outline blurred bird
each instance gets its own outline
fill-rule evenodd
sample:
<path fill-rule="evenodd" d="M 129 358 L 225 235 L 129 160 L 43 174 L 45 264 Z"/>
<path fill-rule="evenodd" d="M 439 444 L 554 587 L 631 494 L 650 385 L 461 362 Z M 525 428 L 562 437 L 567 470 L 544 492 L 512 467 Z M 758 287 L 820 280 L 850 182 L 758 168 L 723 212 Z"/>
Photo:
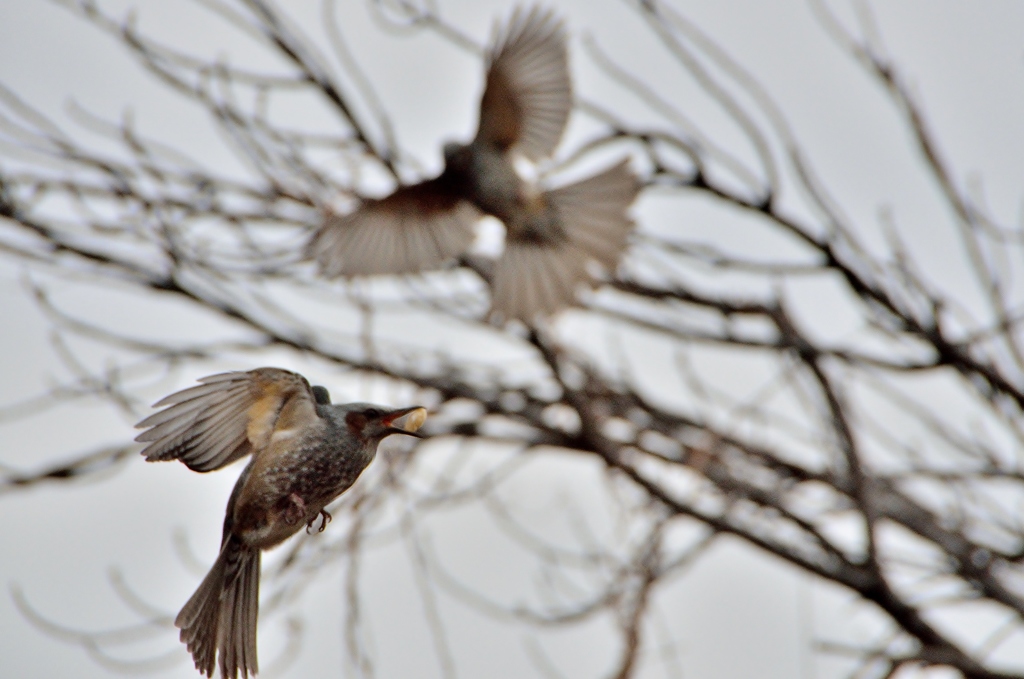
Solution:
<path fill-rule="evenodd" d="M 614 272 L 633 224 L 626 212 L 640 186 L 624 161 L 586 180 L 543 193 L 520 178 L 512 163 L 517 155 L 535 162 L 551 155 L 561 138 L 572 104 L 572 89 L 568 71 L 566 41 L 561 21 L 549 10 L 534 7 L 528 10 L 517 8 L 505 25 L 497 30 L 487 57 L 487 71 L 477 134 L 469 144 L 449 143 L 444 146 L 445 170 L 435 179 L 400 188 L 386 198 L 367 200 L 350 215 L 330 215 L 309 244 L 308 251 L 326 277 L 407 273 L 436 268 L 468 251 L 474 239 L 473 227 L 481 212 L 499 218 L 506 227 L 505 250 L 487 276 L 492 287 L 492 316 L 502 319 L 519 319 L 527 323 L 572 304 L 580 284 L 595 285 L 588 264 L 593 261 Z"/>
<path fill-rule="evenodd" d="M 348 489 L 371 461 L 381 440 L 391 434 L 414 434 L 427 415 L 419 406 L 394 410 L 362 403 L 332 405 L 326 388 L 312 387 L 303 376 L 278 368 L 260 368 L 252 371 L 217 374 L 200 379 L 201 385 L 173 393 L 153 406 L 166 408 L 135 425 L 145 430 L 135 440 L 150 443 L 142 452 L 148 461 L 179 460 L 197 472 L 216 470 L 251 453 L 252 457 L 235 485 L 227 505 L 220 554 L 208 574 L 174 621 L 200 672 L 212 677 L 218 652 L 221 678 L 230 679 L 258 672 L 256 638 L 261 551 L 278 545 L 305 525 L 308 529 L 322 516 L 321 532 L 331 517 L 324 507 Z"/>

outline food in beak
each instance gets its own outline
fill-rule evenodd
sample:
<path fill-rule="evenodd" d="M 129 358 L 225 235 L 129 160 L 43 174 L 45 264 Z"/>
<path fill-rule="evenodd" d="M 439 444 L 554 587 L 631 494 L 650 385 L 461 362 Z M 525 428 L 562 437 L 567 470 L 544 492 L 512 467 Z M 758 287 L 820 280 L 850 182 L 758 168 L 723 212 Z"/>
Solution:
<path fill-rule="evenodd" d="M 409 432 L 416 432 L 423 424 L 427 418 L 427 410 L 421 406 L 413 409 L 409 412 L 397 418 L 391 425 Z"/>

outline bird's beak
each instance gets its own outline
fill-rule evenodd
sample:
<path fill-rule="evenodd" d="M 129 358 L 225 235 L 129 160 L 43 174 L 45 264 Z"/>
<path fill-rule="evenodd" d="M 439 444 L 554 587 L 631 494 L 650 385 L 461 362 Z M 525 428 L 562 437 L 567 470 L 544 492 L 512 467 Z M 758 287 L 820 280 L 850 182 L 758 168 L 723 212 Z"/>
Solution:
<path fill-rule="evenodd" d="M 427 418 L 427 410 L 421 406 L 413 406 L 408 408 L 400 409 L 391 412 L 382 418 L 382 422 L 386 426 L 389 433 L 410 435 L 420 438 L 425 438 L 418 431 Z"/>

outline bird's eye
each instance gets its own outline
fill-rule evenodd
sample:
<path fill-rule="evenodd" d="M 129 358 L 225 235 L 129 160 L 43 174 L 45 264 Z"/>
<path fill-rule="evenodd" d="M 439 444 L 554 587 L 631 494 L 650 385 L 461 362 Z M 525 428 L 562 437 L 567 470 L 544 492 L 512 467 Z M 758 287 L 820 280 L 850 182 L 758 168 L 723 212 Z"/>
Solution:
<path fill-rule="evenodd" d="M 376 419 L 380 418 L 383 414 L 381 410 L 374 408 L 370 408 L 363 412 L 369 420 Z"/>

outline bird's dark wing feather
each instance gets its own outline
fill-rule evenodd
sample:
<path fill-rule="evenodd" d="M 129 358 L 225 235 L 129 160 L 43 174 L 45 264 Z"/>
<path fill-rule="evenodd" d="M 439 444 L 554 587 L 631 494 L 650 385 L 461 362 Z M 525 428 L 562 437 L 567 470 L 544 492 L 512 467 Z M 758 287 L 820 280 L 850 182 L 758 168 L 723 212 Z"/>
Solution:
<path fill-rule="evenodd" d="M 141 453 L 150 461 L 179 459 L 193 470 L 204 472 L 218 469 L 251 453 L 259 453 L 267 447 L 274 434 L 303 428 L 318 421 L 313 391 L 302 375 L 275 368 L 261 368 L 252 371 L 223 373 L 202 378 L 200 385 L 171 394 L 154 405 L 165 409 L 139 422 L 136 427 L 145 430 L 135 440 L 149 444 Z"/>
<path fill-rule="evenodd" d="M 453 188 L 446 177 L 442 177 L 402 188 L 382 199 L 368 200 L 354 212 L 344 216 L 330 215 L 310 242 L 307 253 L 317 261 L 322 273 L 327 276 L 411 273 L 438 267 L 466 251 L 474 239 L 473 225 L 479 216 L 478 211 Z"/>
<path fill-rule="evenodd" d="M 572 89 L 568 71 L 566 41 L 562 25 L 551 11 L 536 7 L 526 10 L 520 7 L 515 10 L 507 23 L 497 31 L 488 58 L 488 68 L 485 88 L 480 107 L 480 121 L 476 139 L 492 143 L 503 149 L 514 148 L 526 157 L 535 161 L 551 155 L 563 133 L 572 104 Z"/>

